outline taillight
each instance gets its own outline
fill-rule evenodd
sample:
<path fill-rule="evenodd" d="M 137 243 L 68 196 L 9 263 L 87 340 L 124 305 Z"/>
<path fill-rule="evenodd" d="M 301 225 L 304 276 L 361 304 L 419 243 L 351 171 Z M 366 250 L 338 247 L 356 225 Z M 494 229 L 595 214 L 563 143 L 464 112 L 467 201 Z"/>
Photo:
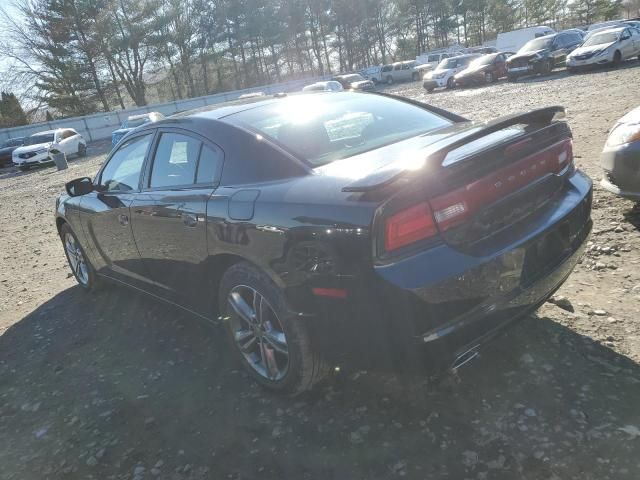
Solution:
<path fill-rule="evenodd" d="M 444 231 L 462 223 L 480 209 L 522 188 L 548 173 L 558 173 L 573 162 L 572 139 L 565 139 L 539 152 L 534 153 L 510 165 L 448 193 L 431 199 L 430 204 L 439 230 Z"/>
<path fill-rule="evenodd" d="M 433 218 L 432 210 L 427 202 L 423 202 L 396 213 L 387 218 L 385 224 L 385 251 L 392 251 L 416 242 L 436 235 L 438 231 Z"/>
<path fill-rule="evenodd" d="M 522 188 L 547 174 L 559 174 L 573 162 L 572 140 L 567 138 L 506 166 L 481 178 L 449 192 L 400 211 L 388 217 L 385 223 L 385 250 L 388 252 L 431 237 L 463 223 L 482 208 Z M 513 145 L 509 153 L 513 154 L 527 145 L 525 141 Z"/>

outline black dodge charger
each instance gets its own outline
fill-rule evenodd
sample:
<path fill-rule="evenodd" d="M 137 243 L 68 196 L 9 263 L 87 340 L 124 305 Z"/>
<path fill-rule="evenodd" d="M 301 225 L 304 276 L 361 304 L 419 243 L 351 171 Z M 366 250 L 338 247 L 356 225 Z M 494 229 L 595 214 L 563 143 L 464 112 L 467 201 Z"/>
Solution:
<path fill-rule="evenodd" d="M 222 319 L 240 361 L 262 386 L 294 394 L 310 388 L 335 364 L 431 373 L 459 366 L 474 357 L 480 345 L 512 321 L 535 310 L 562 284 L 578 261 L 590 231 L 592 181 L 573 166 L 572 137 L 561 107 L 549 107 L 480 124 L 425 104 L 381 94 L 344 92 L 257 98 L 190 112 L 145 126 L 129 134 L 109 156 L 94 178 L 80 178 L 67 184 L 67 193 L 57 201 L 56 222 L 71 269 L 81 286 L 91 290 L 107 279 L 131 286 L 204 317 Z"/>

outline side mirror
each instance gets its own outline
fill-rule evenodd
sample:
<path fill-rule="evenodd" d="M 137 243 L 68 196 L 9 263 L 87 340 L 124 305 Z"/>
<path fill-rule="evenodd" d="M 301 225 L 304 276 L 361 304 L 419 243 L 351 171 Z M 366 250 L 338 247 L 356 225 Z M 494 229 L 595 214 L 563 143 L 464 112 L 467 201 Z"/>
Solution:
<path fill-rule="evenodd" d="M 65 184 L 65 188 L 68 194 L 72 197 L 81 196 L 94 191 L 94 187 L 92 179 L 89 177 L 80 177 L 82 178 L 75 179 Z"/>

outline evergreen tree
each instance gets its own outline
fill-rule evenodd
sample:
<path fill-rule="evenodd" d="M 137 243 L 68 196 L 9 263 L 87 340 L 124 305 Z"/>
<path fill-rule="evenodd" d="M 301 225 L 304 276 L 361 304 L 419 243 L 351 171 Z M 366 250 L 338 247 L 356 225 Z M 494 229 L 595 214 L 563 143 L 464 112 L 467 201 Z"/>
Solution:
<path fill-rule="evenodd" d="M 14 93 L 2 91 L 0 95 L 0 126 L 5 127 L 11 127 L 29 124 L 25 113 Z"/>

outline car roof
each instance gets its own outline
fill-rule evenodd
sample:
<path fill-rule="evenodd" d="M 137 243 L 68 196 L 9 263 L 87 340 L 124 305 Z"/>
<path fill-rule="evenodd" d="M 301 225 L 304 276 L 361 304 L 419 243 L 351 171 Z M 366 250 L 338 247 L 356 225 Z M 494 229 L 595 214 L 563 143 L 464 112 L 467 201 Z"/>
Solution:
<path fill-rule="evenodd" d="M 218 120 L 230 115 L 254 108 L 261 105 L 265 105 L 278 102 L 282 98 L 297 95 L 304 95 L 304 92 L 297 92 L 288 94 L 281 93 L 273 95 L 249 98 L 241 99 L 225 102 L 209 105 L 195 109 L 183 111 L 170 116 L 169 119 L 176 119 L 188 117 L 193 118 L 202 118 Z"/>
<path fill-rule="evenodd" d="M 59 129 L 48 130 L 35 133 L 30 136 L 34 136 L 41 135 L 50 134 L 54 134 L 60 131 L 65 129 L 61 128 L 57 128 Z"/>

